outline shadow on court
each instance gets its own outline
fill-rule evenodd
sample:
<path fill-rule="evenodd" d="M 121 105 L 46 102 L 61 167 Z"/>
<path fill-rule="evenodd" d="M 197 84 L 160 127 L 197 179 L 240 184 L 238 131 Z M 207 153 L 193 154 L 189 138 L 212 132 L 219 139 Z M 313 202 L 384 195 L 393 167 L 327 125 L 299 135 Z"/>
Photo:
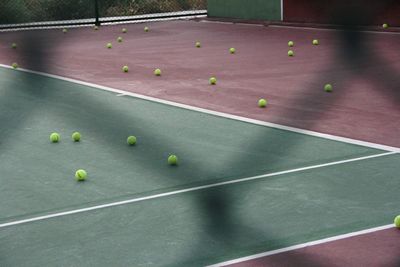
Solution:
<path fill-rule="evenodd" d="M 339 102 L 346 97 L 346 91 L 345 84 L 358 76 L 364 77 L 366 81 L 373 84 L 375 89 L 383 96 L 396 104 L 400 103 L 400 84 L 399 73 L 384 59 L 379 56 L 379 52 L 370 46 L 367 33 L 358 30 L 357 25 L 362 24 L 367 24 L 371 21 L 375 21 L 375 16 L 387 7 L 387 2 L 383 2 L 373 9 L 359 1 L 354 1 L 355 5 L 348 5 L 345 9 L 333 6 L 336 16 L 335 20 L 343 24 L 342 30 L 337 33 L 342 45 L 336 54 L 336 60 L 327 65 L 336 66 L 340 64 L 353 70 L 345 74 L 336 74 L 335 68 L 325 70 L 325 75 L 314 78 L 317 80 L 312 84 L 321 84 L 319 88 L 308 88 L 307 98 L 295 99 L 296 104 L 309 105 L 309 98 L 316 98 L 320 96 L 320 90 L 327 81 L 331 81 L 334 85 L 334 93 L 329 97 L 332 104 Z M 193 262 L 209 262 L 209 259 L 203 258 L 198 252 L 208 245 L 210 236 L 217 243 L 228 251 L 234 244 L 239 245 L 237 239 L 250 241 L 260 239 L 265 240 L 266 245 L 273 241 L 277 247 L 287 247 L 293 244 L 286 244 L 284 240 L 280 240 L 279 233 L 260 231 L 261 226 L 255 227 L 246 223 L 245 218 L 238 217 L 234 210 L 234 203 L 238 201 L 225 187 L 219 187 L 197 195 L 197 209 L 201 210 L 204 215 L 203 221 L 206 228 L 207 238 L 193 241 L 196 245 L 194 250 L 187 250 L 187 258 L 179 262 L 178 266 L 193 266 Z M 47 60 L 45 50 L 45 40 L 40 40 L 34 37 L 36 31 L 28 31 L 23 33 L 24 39 L 19 42 L 30 43 L 29 48 L 18 50 L 25 63 L 22 67 L 34 70 L 40 68 L 41 71 L 51 73 L 51 63 Z M 90 98 L 86 98 L 86 112 L 94 114 L 108 113 L 118 118 L 121 132 L 127 132 L 131 129 L 130 125 L 135 124 L 127 115 L 118 113 L 113 107 L 95 102 Z M 33 105 L 25 107 L 21 107 L 19 117 L 24 118 L 19 120 L 12 120 L 4 115 L 0 115 L 0 125 L 7 125 L 15 131 L 39 109 L 46 109 L 46 106 Z M 304 118 L 304 129 L 310 129 L 315 124 L 321 123 L 321 118 L 331 111 L 321 107 L 320 112 L 306 115 L 289 113 L 280 115 L 284 117 L 296 117 L 300 119 Z M 292 266 L 325 266 L 321 259 L 316 260 L 300 253 L 290 254 Z M 40 81 L 38 85 L 33 83 L 30 91 L 26 93 L 37 99 L 50 99 L 53 92 Z M 273 143 L 277 142 L 276 136 L 256 136 L 250 141 L 253 149 L 257 150 L 259 143 L 264 142 Z M 294 138 L 286 141 L 282 146 L 286 153 L 290 154 L 298 144 Z M 104 132 L 113 130 L 106 127 L 97 119 L 92 127 L 99 129 L 97 138 L 102 138 Z M 13 131 L 3 132 L 2 140 L 0 147 L 13 135 Z M 129 165 L 129 153 L 122 153 L 116 156 Z M 158 175 L 170 180 L 176 179 L 173 174 L 159 172 Z M 150 160 L 143 158 L 140 163 L 150 169 L 153 168 Z M 368 65 L 381 66 L 381 72 L 377 73 L 371 71 Z M 145 136 L 157 135 L 157 133 L 138 130 L 138 134 Z M 243 155 L 233 155 L 234 160 L 238 165 L 243 159 Z M 10 95 L 2 94 L 0 103 L 6 103 Z M 167 146 L 160 147 L 160 151 L 167 151 L 171 149 Z M 217 255 L 230 260 L 232 255 Z M 194 173 L 201 172 L 201 169 L 191 169 L 190 172 Z M 274 166 L 277 161 L 270 161 L 269 165 Z M 255 252 L 263 252 L 262 245 Z M 163 140 L 166 145 L 173 140 Z M 248 235 L 245 237 L 241 236 L 244 231 Z M 172 266 L 176 263 L 167 263 L 168 266 Z M 70 102 L 74 99 L 62 99 Z M 260 158 L 260 162 L 254 164 L 264 164 Z M 184 152 L 177 150 L 178 155 Z M 267 202 L 264 209 L 268 209 Z M 396 113 L 400 110 L 399 104 Z M 231 166 L 225 166 L 228 170 Z M 244 243 L 242 249 L 246 249 Z M 268 225 L 268 217 L 266 221 Z"/>

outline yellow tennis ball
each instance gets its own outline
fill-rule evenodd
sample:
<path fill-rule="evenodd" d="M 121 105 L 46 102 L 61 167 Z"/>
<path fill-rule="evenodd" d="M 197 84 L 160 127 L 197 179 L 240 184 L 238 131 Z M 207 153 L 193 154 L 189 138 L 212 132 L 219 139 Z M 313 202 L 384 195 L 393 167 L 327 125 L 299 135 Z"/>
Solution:
<path fill-rule="evenodd" d="M 319 40 L 315 39 L 312 41 L 313 46 L 314 45 L 319 45 Z"/>
<path fill-rule="evenodd" d="M 50 136 L 50 141 L 54 143 L 56 143 L 60 141 L 60 135 L 57 133 L 52 133 Z"/>
<path fill-rule="evenodd" d="M 112 43 L 107 43 L 106 47 L 109 49 L 113 48 L 112 47 Z"/>
<path fill-rule="evenodd" d="M 288 44 L 289 47 L 293 47 L 294 46 L 294 42 L 293 41 L 289 41 Z"/>
<path fill-rule="evenodd" d="M 14 49 L 16 49 L 17 48 L 17 44 L 16 43 L 12 43 L 11 47 Z"/>
<path fill-rule="evenodd" d="M 258 106 L 261 108 L 265 108 L 267 105 L 267 100 L 265 99 L 260 99 L 258 102 Z"/>
<path fill-rule="evenodd" d="M 80 169 L 78 170 L 77 170 L 75 174 L 75 178 L 79 181 L 83 181 L 86 180 L 87 176 L 87 172 L 85 170 L 81 169 Z"/>
<path fill-rule="evenodd" d="M 155 69 L 154 72 L 155 75 L 157 76 L 161 76 L 161 69 Z"/>
<path fill-rule="evenodd" d="M 235 54 L 236 53 L 236 49 L 234 48 L 230 48 L 229 51 L 231 54 Z"/>
<path fill-rule="evenodd" d="M 126 28 L 122 28 L 122 33 L 127 33 L 127 29 Z"/>
<path fill-rule="evenodd" d="M 144 31 L 147 32 L 149 31 L 149 27 L 144 27 Z"/>
<path fill-rule="evenodd" d="M 93 28 L 94 30 L 98 30 L 99 28 L 96 24 Z"/>
<path fill-rule="evenodd" d="M 177 165 L 178 163 L 178 157 L 175 155 L 170 155 L 168 158 L 168 164 L 171 165 Z"/>
<path fill-rule="evenodd" d="M 212 85 L 214 85 L 218 82 L 217 81 L 216 77 L 212 77 L 209 79 L 209 83 Z"/>
<path fill-rule="evenodd" d="M 67 33 L 68 31 L 65 27 L 62 31 L 63 33 Z"/>
<path fill-rule="evenodd" d="M 117 40 L 118 42 L 122 42 L 123 40 L 123 38 L 122 37 L 118 37 Z"/>
<path fill-rule="evenodd" d="M 289 57 L 293 57 L 294 55 L 294 51 L 290 50 L 289 49 L 288 54 Z"/>
<path fill-rule="evenodd" d="M 122 71 L 126 73 L 129 71 L 129 67 L 127 66 L 123 66 Z"/>
<path fill-rule="evenodd" d="M 324 89 L 325 91 L 330 93 L 331 92 L 333 91 L 333 86 L 330 84 L 326 84 L 324 87 Z"/>
<path fill-rule="evenodd" d="M 385 29 L 389 28 L 389 25 L 386 23 L 385 23 L 381 26 Z"/>
<path fill-rule="evenodd" d="M 394 223 L 395 227 L 400 229 L 400 216 L 399 214 L 396 218 L 395 216 Z"/>
<path fill-rule="evenodd" d="M 196 42 L 195 45 L 198 49 L 199 48 L 201 47 L 201 43 L 200 42 Z"/>
<path fill-rule="evenodd" d="M 74 132 L 71 137 L 72 137 L 72 140 L 76 142 L 79 142 L 81 138 L 81 134 L 78 132 Z"/>
<path fill-rule="evenodd" d="M 134 136 L 129 136 L 127 139 L 127 143 L 132 146 L 133 145 L 135 145 L 137 141 L 137 138 Z"/>
<path fill-rule="evenodd" d="M 15 63 L 11 63 L 13 64 L 11 65 L 13 69 L 17 69 L 19 67 L 18 63 L 14 62 Z"/>

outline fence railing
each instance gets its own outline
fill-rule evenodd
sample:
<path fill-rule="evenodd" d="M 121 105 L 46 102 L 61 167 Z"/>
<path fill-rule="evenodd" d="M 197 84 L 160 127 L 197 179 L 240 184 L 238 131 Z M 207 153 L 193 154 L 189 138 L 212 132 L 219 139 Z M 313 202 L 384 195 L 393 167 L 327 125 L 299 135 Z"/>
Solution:
<path fill-rule="evenodd" d="M 72 25 L 96 24 L 135 20 L 156 19 L 163 19 L 177 17 L 188 17 L 206 15 L 207 0 L 2 0 L 0 3 L 0 29 L 27 27 L 61 26 Z"/>

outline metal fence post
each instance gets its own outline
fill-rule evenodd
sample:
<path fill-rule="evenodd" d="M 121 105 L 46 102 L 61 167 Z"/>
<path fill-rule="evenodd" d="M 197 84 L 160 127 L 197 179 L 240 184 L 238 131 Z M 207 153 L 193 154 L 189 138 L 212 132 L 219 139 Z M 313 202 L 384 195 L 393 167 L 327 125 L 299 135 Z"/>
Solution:
<path fill-rule="evenodd" d="M 100 26 L 99 15 L 99 13 L 98 0 L 94 0 L 95 14 L 95 25 Z"/>

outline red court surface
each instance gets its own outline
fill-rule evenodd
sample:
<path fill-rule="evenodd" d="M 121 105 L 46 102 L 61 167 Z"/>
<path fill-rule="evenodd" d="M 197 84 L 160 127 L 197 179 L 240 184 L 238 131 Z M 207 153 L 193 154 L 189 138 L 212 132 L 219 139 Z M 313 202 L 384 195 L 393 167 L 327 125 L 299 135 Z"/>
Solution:
<path fill-rule="evenodd" d="M 15 61 L 23 68 L 49 73 L 194 106 L 259 120 L 396 147 L 400 147 L 400 78 L 399 33 L 367 32 L 350 34 L 335 30 L 292 28 L 197 21 L 173 21 L 145 24 L 151 28 L 147 33 L 143 31 L 144 24 L 102 26 L 98 32 L 89 27 L 71 29 L 64 35 L 60 29 L 7 32 L 0 33 L 0 63 L 9 65 Z M 399 266 L 400 232 L 394 228 L 258 259 L 231 266 Z M 289 39 L 295 42 L 295 58 L 287 57 Z M 261 109 L 256 105 L 259 98 L 267 98 L 269 102 L 267 109 Z M 322 89 L 327 82 L 334 86 L 333 93 L 327 93 Z M 208 79 L 215 75 L 219 82 L 214 86 L 208 85 Z M 162 77 L 155 77 L 152 73 L 157 68 L 162 69 Z M 130 73 L 122 73 L 122 65 L 129 65 Z M 233 55 L 229 54 L 229 47 L 235 47 L 238 52 Z M 313 38 L 321 41 L 319 46 L 311 45 Z M 195 48 L 195 41 L 202 42 L 202 48 Z M 113 49 L 105 48 L 108 41 L 113 43 Z M 119 35 L 125 39 L 121 44 L 116 41 Z M 121 27 L 128 28 L 128 34 L 121 33 Z M 10 48 L 13 41 L 19 45 L 17 49 Z"/>

